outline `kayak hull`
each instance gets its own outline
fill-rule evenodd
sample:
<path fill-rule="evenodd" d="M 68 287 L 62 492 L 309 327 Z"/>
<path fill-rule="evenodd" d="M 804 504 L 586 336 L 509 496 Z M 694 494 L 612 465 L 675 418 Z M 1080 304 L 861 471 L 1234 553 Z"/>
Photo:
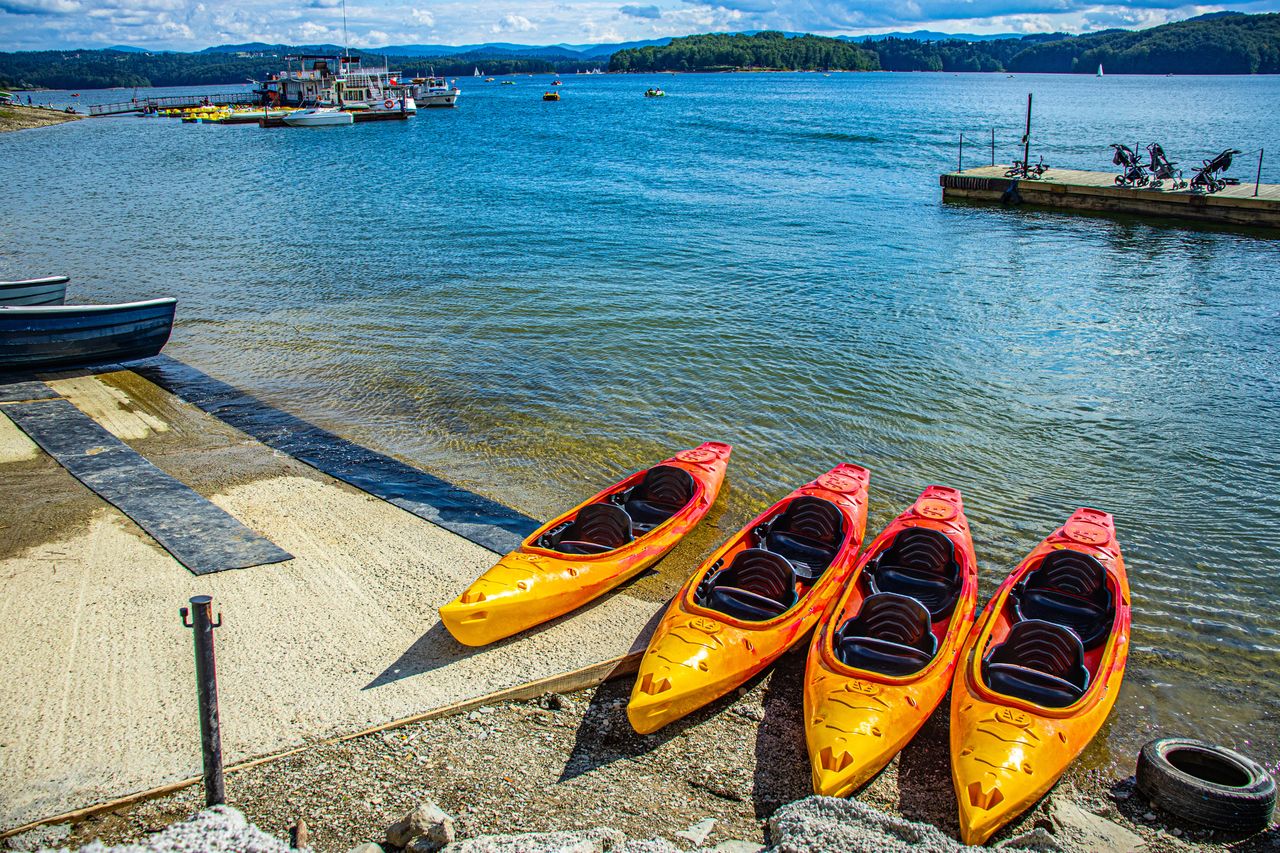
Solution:
<path fill-rule="evenodd" d="M 979 845 L 1046 794 L 1097 733 L 1117 699 L 1128 657 L 1130 625 L 1130 592 L 1112 516 L 1097 510 L 1082 508 L 1030 553 L 1000 587 L 965 644 L 952 688 L 951 760 L 962 841 Z M 1013 620 L 1010 594 L 1016 585 L 1049 554 L 1060 549 L 1071 549 L 1095 558 L 1104 567 L 1115 614 L 1106 642 L 1085 656 L 1091 674 L 1090 685 L 1078 702 L 1066 707 L 1047 707 L 993 691 L 982 679 L 982 657 L 1001 637 Z"/>
<path fill-rule="evenodd" d="M 846 587 L 818 625 L 807 657 L 804 696 L 807 745 L 815 794 L 842 797 L 850 795 L 880 772 L 920 729 L 947 694 L 962 646 L 975 620 L 977 592 L 977 562 L 960 492 L 950 488 L 930 485 L 910 508 L 898 517 L 869 546 L 850 575 Z M 912 528 L 934 529 L 951 540 L 961 580 L 960 595 L 951 614 L 933 623 L 939 647 L 931 662 L 915 674 L 897 677 L 847 666 L 836 654 L 832 636 L 846 620 L 856 615 L 866 594 L 862 576 L 865 568 L 892 544 L 899 533 Z"/>
<path fill-rule="evenodd" d="M 459 642 L 469 646 L 482 646 L 526 630 L 578 608 L 648 569 L 676 545 L 709 511 L 722 484 L 732 448 L 724 443 L 708 442 L 658 464 L 686 470 L 694 480 L 694 495 L 686 506 L 663 523 L 624 546 L 599 555 L 567 554 L 536 545 L 545 533 L 573 517 L 587 505 L 604 501 L 612 494 L 638 484 L 648 469 L 638 472 L 594 496 L 573 509 L 542 526 L 468 587 L 459 597 L 439 610 L 442 623 Z"/>
<path fill-rule="evenodd" d="M 760 672 L 807 635 L 851 572 L 865 534 L 869 472 L 858 466 L 843 463 L 769 508 L 713 553 L 682 587 L 659 623 L 642 660 L 626 712 L 633 728 L 640 734 L 650 733 L 725 695 Z M 820 578 L 800 596 L 796 604 L 776 618 L 761 622 L 742 621 L 698 604 L 695 597 L 700 582 L 714 569 L 729 562 L 734 554 L 752 545 L 753 530 L 782 513 L 789 502 L 803 496 L 822 498 L 838 507 L 843 518 L 843 540 L 832 561 Z"/>

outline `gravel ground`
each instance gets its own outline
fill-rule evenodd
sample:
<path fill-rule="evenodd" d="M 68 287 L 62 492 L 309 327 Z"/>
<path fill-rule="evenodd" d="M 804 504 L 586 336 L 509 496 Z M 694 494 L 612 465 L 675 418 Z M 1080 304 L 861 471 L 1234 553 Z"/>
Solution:
<path fill-rule="evenodd" d="M 57 124 L 82 118 L 82 115 L 71 115 L 59 110 L 35 108 L 17 105 L 0 107 L 0 132 L 21 130 Z"/>
<path fill-rule="evenodd" d="M 641 737 L 631 731 L 624 713 L 631 680 L 625 678 L 568 696 L 504 704 L 328 745 L 227 776 L 228 801 L 261 829 L 283 838 L 301 817 L 310 829 L 310 843 L 318 853 L 343 853 L 361 842 L 383 840 L 385 827 L 428 798 L 455 816 L 458 839 L 487 835 L 612 827 L 633 839 L 665 839 L 686 850 L 693 845 L 676 834 L 709 817 L 716 821 L 707 846 L 734 839 L 767 844 L 767 820 L 780 806 L 811 794 L 799 702 L 804 658 L 795 652 L 737 694 L 653 735 Z M 1138 835 L 1146 852 L 1228 849 L 1249 853 L 1280 853 L 1280 829 L 1245 839 L 1210 833 L 1154 813 L 1128 779 L 1112 780 L 1090 772 L 1070 773 L 1047 798 L 995 837 L 997 842 L 1041 830 L 1055 833 L 1064 849 L 1081 848 L 1077 838 L 1053 820 L 1055 803 L 1066 801 Z M 862 803 L 932 825 L 949 838 L 956 838 L 955 801 L 951 790 L 945 704 L 903 754 L 857 796 Z M 56 843 L 73 846 L 97 839 L 109 844 L 138 841 L 197 811 L 203 805 L 201 789 L 194 788 L 81 822 Z"/>

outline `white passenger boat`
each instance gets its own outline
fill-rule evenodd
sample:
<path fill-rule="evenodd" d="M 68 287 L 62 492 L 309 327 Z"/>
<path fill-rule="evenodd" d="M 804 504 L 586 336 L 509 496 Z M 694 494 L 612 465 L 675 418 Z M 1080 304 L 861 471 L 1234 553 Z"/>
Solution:
<path fill-rule="evenodd" d="M 347 125 L 354 123 L 353 115 L 334 107 L 318 107 L 293 112 L 283 118 L 283 122 L 290 127 L 313 127 Z"/>
<path fill-rule="evenodd" d="M 461 92 L 456 86 L 450 87 L 444 78 L 428 77 L 418 77 L 412 79 L 409 89 L 412 101 L 424 108 L 449 108 L 454 107 Z"/>

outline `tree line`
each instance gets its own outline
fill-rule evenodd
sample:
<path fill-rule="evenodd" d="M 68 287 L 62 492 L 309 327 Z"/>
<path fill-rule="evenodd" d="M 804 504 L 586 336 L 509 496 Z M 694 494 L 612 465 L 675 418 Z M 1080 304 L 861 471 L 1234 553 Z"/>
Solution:
<path fill-rule="evenodd" d="M 141 53 L 106 50 L 79 50 L 0 53 L 0 88 L 90 89 L 97 88 L 243 84 L 251 80 L 263 80 L 286 67 L 283 56 L 243 56 L 221 53 Z M 392 69 L 413 75 L 431 73 L 448 77 L 470 76 L 477 67 L 485 74 L 494 76 L 530 73 L 569 73 L 603 67 L 605 61 L 559 60 L 474 53 L 437 57 L 384 57 Z M 364 53 L 361 58 L 368 67 L 382 67 L 384 56 Z"/>
<path fill-rule="evenodd" d="M 1139 31 L 1112 30 L 1087 35 L 1047 34 L 974 42 L 955 40 L 930 41 L 896 38 L 870 40 L 857 44 L 845 40 L 808 35 L 790 38 L 779 32 L 701 35 L 675 39 L 667 46 L 622 50 L 612 55 L 608 69 L 619 72 L 747 70 L 752 69 L 805 70 L 861 70 L 1048 73 L 1093 73 L 1100 64 L 1111 74 L 1280 74 L 1280 14 L 1216 13 Z"/>

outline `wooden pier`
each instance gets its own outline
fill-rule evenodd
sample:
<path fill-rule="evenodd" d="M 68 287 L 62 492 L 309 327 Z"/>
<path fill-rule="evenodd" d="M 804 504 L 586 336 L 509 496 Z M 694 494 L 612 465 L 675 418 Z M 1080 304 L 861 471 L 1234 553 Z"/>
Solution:
<path fill-rule="evenodd" d="M 1243 181 L 1211 194 L 1172 189 L 1170 182 L 1158 189 L 1116 186 L 1114 173 L 1052 168 L 1038 179 L 1020 179 L 1006 178 L 1007 164 L 946 173 L 940 177 L 944 201 L 982 201 L 1040 206 L 1059 210 L 1133 214 L 1273 229 L 1280 236 L 1280 184 L 1259 184 Z"/>
<path fill-rule="evenodd" d="M 256 104 L 260 97 L 252 91 L 209 94 L 197 94 L 177 96 L 137 98 L 122 102 L 91 105 L 88 112 L 91 117 L 99 117 L 152 111 L 160 109 L 175 109 L 205 106 L 227 106 L 241 104 Z"/>

